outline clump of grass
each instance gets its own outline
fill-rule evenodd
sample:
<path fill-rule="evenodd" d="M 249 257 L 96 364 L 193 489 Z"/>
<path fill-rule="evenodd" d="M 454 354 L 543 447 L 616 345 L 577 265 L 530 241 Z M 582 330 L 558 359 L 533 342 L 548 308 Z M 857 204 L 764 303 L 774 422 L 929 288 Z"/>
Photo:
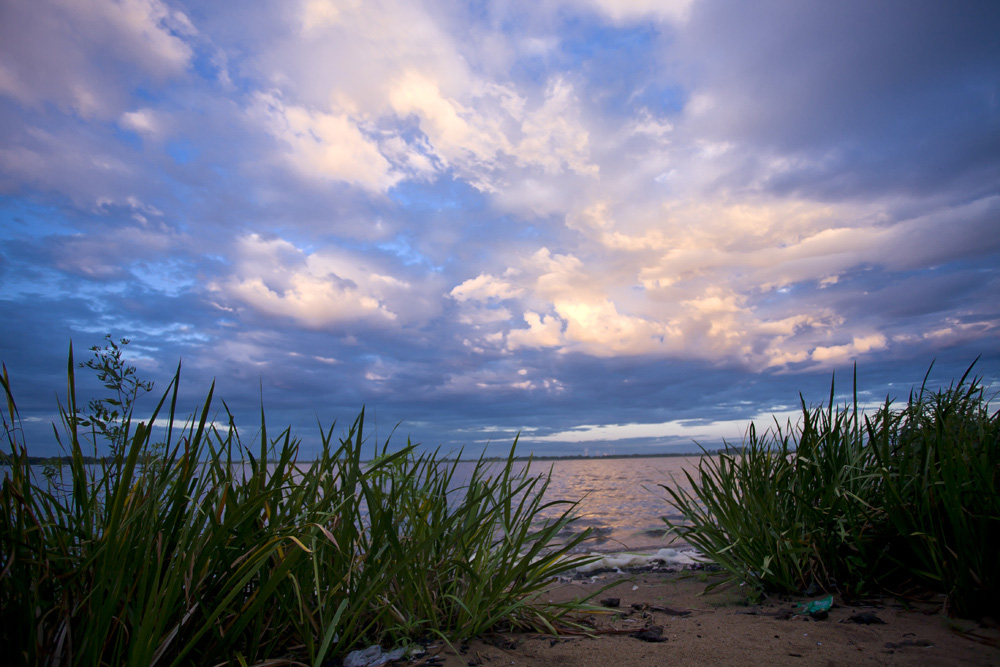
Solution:
<path fill-rule="evenodd" d="M 973 616 L 986 613 L 1000 592 L 1000 574 L 995 566 L 1000 547 L 1000 411 L 989 412 L 989 398 L 979 378 L 970 378 L 971 367 L 956 385 L 928 392 L 925 382 L 899 410 L 890 398 L 870 417 L 858 407 L 856 384 L 853 403 L 836 405 L 833 384 L 827 406 L 809 409 L 802 398 L 802 415 L 798 424 L 775 425 L 761 435 L 752 425 L 742 446 L 702 460 L 696 474 L 686 474 L 689 490 L 677 485 L 662 485 L 672 506 L 688 519 L 686 524 L 667 521 L 669 527 L 724 568 L 732 579 L 762 590 L 801 593 L 821 590 L 855 594 L 917 585 L 946 593 L 954 613 Z"/>
<path fill-rule="evenodd" d="M 894 561 L 924 584 L 948 594 L 955 612 L 974 615 L 995 614 L 996 600 L 1000 594 L 1000 570 L 997 566 L 997 556 L 1000 552 L 1000 409 L 990 413 L 990 402 L 978 378 L 965 383 L 968 372 L 960 382 L 940 391 L 912 394 L 906 406 L 896 413 L 884 408 L 867 429 L 880 476 L 879 499 L 885 509 L 886 533 L 893 538 L 889 546 Z"/>
<path fill-rule="evenodd" d="M 6 367 L 1 380 L 6 397 L 5 434 L 11 454 L 0 492 L 0 644 L 8 648 L 5 659 L 11 665 L 109 665 L 252 664 L 277 659 L 319 665 L 331 657 L 371 643 L 400 644 L 429 636 L 457 641 L 501 625 L 553 630 L 570 607 L 545 603 L 534 596 L 551 577 L 587 562 L 567 555 L 587 536 L 585 532 L 562 543 L 555 538 L 573 519 L 574 504 L 543 501 L 548 478 L 534 476 L 511 455 L 501 463 L 478 462 L 467 479 L 456 479 L 456 464 L 444 465 L 435 454 L 418 455 L 412 443 L 394 453 L 385 444 L 375 462 L 362 462 L 364 411 L 341 438 L 334 438 L 334 427 L 321 428 L 322 448 L 314 462 L 299 462 L 299 442 L 288 429 L 271 438 L 262 408 L 256 445 L 244 443 L 227 408 L 228 426 L 213 422 L 213 390 L 184 428 L 174 428 L 180 370 L 146 423 L 125 422 L 122 454 L 90 466 L 84 460 L 71 348 L 67 405 L 61 410 L 66 449 L 73 460 L 49 481 L 29 465 Z M 150 425 L 160 420 L 169 424 L 161 447 L 154 447 Z M 537 516 L 553 507 L 564 510 L 536 531 L 530 528 Z"/>

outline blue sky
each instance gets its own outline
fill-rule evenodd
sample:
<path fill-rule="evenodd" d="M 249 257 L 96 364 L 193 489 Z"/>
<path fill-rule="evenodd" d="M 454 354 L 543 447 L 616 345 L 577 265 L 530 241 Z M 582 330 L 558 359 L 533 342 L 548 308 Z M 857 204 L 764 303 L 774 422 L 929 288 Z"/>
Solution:
<path fill-rule="evenodd" d="M 937 359 L 932 380 L 948 382 L 981 355 L 977 370 L 992 382 L 1000 367 L 1000 13 L 994 2 L 745 2 L 717 0 L 545 0 L 467 3 L 407 0 L 210 3 L 163 0 L 6 0 L 0 12 L 0 312 L 6 325 L 0 341 L 32 453 L 56 453 L 51 430 L 71 339 L 80 358 L 107 333 L 130 338 L 129 359 L 162 390 L 182 359 L 182 395 L 192 411 L 213 380 L 249 438 L 262 395 L 272 426 L 289 425 L 309 444 L 315 440 L 316 420 L 350 422 L 364 404 L 384 435 L 450 448 L 506 447 L 519 430 L 523 453 L 691 451 L 693 441 L 739 440 L 748 422 L 794 411 L 798 400 L 823 401 L 835 371 L 846 394 L 855 361 L 865 403 L 905 394 Z M 83 395 L 97 389 L 82 377 Z"/>

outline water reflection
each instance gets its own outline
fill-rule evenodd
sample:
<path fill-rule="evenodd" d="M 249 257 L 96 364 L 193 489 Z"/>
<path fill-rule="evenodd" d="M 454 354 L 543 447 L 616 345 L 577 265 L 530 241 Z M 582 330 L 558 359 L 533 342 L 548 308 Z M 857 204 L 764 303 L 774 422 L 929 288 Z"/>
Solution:
<path fill-rule="evenodd" d="M 696 473 L 700 457 L 651 457 L 616 459 L 587 459 L 532 463 L 530 471 L 532 475 L 547 475 L 551 469 L 551 482 L 545 496 L 546 501 L 564 500 L 579 501 L 577 510 L 578 520 L 571 524 L 562 536 L 567 538 L 588 528 L 592 528 L 592 538 L 581 546 L 581 551 L 613 552 L 627 550 L 645 551 L 686 545 L 667 535 L 663 517 L 676 521 L 684 520 L 682 516 L 672 513 L 664 491 L 657 485 L 676 483 L 687 488 L 684 470 Z M 456 469 L 452 484 L 459 487 L 468 481 L 475 466 L 474 462 L 461 462 Z M 556 505 L 547 509 L 540 519 L 553 519 L 565 511 L 566 505 Z M 49 492 L 68 491 L 67 479 Z M 248 464 L 236 464 L 234 472 L 239 476 L 241 466 L 249 474 Z M 96 466 L 88 466 L 88 472 L 95 476 L 98 472 Z M 503 466 L 499 463 L 495 465 L 499 473 Z"/>
<path fill-rule="evenodd" d="M 683 517 L 671 511 L 665 491 L 657 486 L 675 484 L 689 489 L 684 473 L 685 469 L 695 475 L 701 457 L 652 457 L 646 458 L 568 460 L 552 462 L 537 462 L 532 465 L 532 472 L 547 473 L 551 466 L 552 480 L 545 497 L 552 499 L 579 500 L 579 519 L 570 528 L 578 532 L 590 526 L 595 536 L 585 544 L 585 550 L 607 552 L 627 550 L 654 550 L 669 546 L 685 546 L 673 536 L 667 536 L 663 516 L 679 522 Z"/>

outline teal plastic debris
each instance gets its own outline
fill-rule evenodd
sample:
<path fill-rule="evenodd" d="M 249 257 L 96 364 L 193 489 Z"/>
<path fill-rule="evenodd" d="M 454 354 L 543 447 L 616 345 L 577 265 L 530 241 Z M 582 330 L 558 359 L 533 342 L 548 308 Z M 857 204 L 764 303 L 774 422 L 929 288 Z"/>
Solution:
<path fill-rule="evenodd" d="M 811 614 L 824 611 L 828 611 L 832 606 L 833 600 L 832 594 L 823 598 L 806 603 L 795 613 L 804 614 Z"/>

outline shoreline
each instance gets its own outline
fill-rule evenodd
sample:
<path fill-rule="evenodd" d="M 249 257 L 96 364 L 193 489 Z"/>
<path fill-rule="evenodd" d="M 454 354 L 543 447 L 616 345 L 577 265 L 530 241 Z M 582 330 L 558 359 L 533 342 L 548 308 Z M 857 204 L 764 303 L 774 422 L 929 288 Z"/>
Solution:
<path fill-rule="evenodd" d="M 437 656 L 444 667 L 486 667 L 515 664 L 520 666 L 577 665 L 581 667 L 648 667 L 652 665 L 759 666 L 780 667 L 811 665 L 843 666 L 854 665 L 1000 665 L 1000 629 L 980 626 L 975 622 L 947 617 L 943 612 L 943 598 L 909 601 L 886 598 L 847 602 L 834 594 L 830 611 L 811 616 L 802 612 L 811 598 L 775 596 L 749 606 L 738 586 L 731 585 L 703 593 L 713 574 L 702 571 L 645 570 L 627 575 L 612 574 L 555 582 L 542 592 L 544 599 L 559 602 L 582 599 L 597 592 L 594 612 L 584 618 L 593 636 L 577 634 L 552 635 L 526 632 L 498 633 L 477 638 L 450 651 L 446 646 Z"/>
<path fill-rule="evenodd" d="M 705 456 L 715 456 L 721 453 L 739 453 L 735 448 L 728 449 L 723 448 L 714 450 L 676 453 L 667 453 L 616 454 L 586 456 L 582 455 L 516 455 L 512 461 L 521 463 L 534 462 L 589 461 L 658 458 L 699 458 Z M 34 466 L 54 465 L 67 466 L 72 465 L 72 457 L 64 455 L 52 456 L 40 456 L 28 455 L 27 460 L 28 464 Z M 479 458 L 441 458 L 438 463 L 477 463 Z M 82 462 L 86 465 L 98 465 L 109 460 L 85 455 Z M 499 455 L 482 458 L 483 462 L 506 462 L 509 457 Z M 0 451 L 0 466 L 11 466 L 8 454 Z M 317 459 L 304 459 L 296 461 L 298 465 L 314 463 Z M 370 464 L 377 459 L 361 460 L 361 464 Z M 232 461 L 236 464 L 249 464 L 249 460 Z M 263 463 L 275 463 L 275 460 L 265 459 Z"/>
<path fill-rule="evenodd" d="M 573 579 L 585 578 L 608 574 L 631 575 L 659 571 L 670 572 L 689 571 L 701 569 L 712 569 L 716 566 L 690 545 L 682 544 L 666 547 L 605 552 L 592 551 L 587 554 L 577 554 L 581 556 L 597 556 L 598 560 L 574 569 Z"/>

